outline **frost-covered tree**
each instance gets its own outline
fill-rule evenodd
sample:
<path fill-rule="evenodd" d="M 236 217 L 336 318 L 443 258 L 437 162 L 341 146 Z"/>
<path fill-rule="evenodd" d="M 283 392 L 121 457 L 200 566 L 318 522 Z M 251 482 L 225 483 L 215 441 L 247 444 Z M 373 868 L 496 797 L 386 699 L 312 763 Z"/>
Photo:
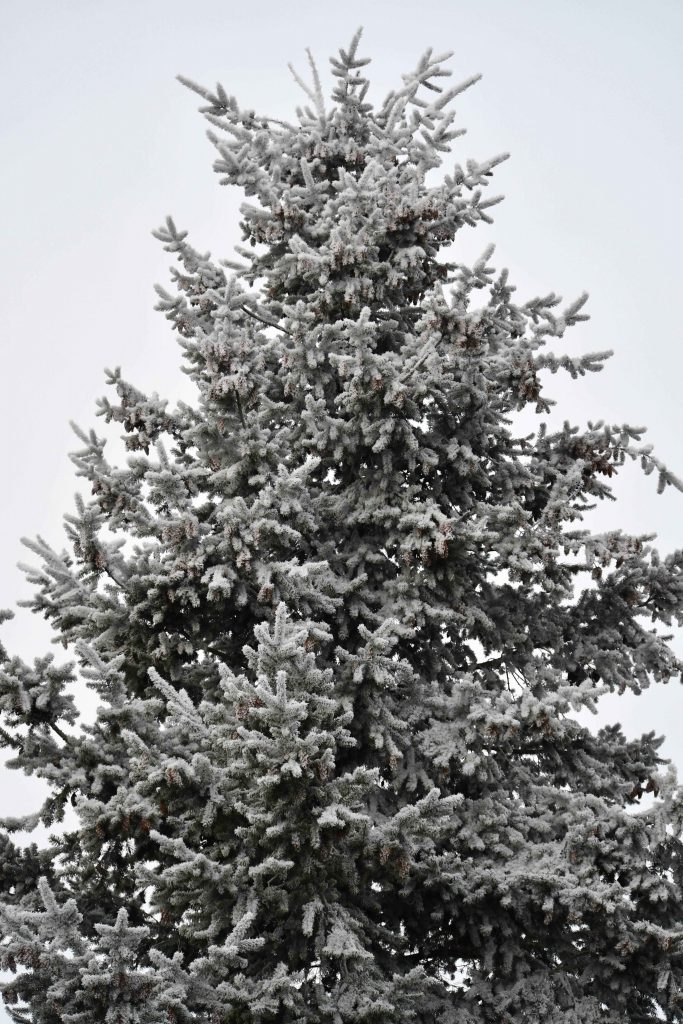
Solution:
<path fill-rule="evenodd" d="M 9 1012 L 15 1022 L 231 1024 L 479 1024 L 683 1021 L 682 794 L 652 732 L 629 742 L 618 725 L 591 732 L 578 714 L 608 692 L 636 691 L 682 673 L 661 629 L 683 617 L 682 552 L 661 559 L 646 538 L 586 529 L 585 510 L 611 496 L 610 478 L 631 458 L 659 474 L 660 487 L 676 482 L 630 426 L 547 427 L 546 371 L 566 370 L 574 378 L 600 368 L 608 352 L 575 358 L 548 348 L 583 318 L 584 296 L 561 311 L 557 295 L 517 303 L 507 272 L 493 273 L 490 249 L 470 268 L 457 261 L 459 233 L 490 219 L 485 187 L 502 156 L 438 173 L 454 138 L 452 100 L 475 79 L 444 89 L 445 57 L 427 53 L 399 88 L 373 107 L 356 36 L 332 63 L 335 88 L 326 102 L 315 65 L 294 125 L 257 115 L 224 92 L 185 83 L 202 97 L 221 181 L 244 190 L 240 262 L 217 262 L 195 250 L 170 219 L 156 235 L 176 260 L 173 295 L 159 288 L 159 306 L 176 330 L 198 400 L 174 408 L 109 372 L 115 398 L 100 400 L 103 421 L 122 424 L 129 457 L 113 466 L 99 434 L 82 432 L 74 466 L 92 494 L 65 517 L 70 549 L 59 554 L 41 539 L 27 543 L 41 564 L 29 569 L 33 612 L 46 617 L 74 660 L 37 659 L 32 667 L 2 651 L 0 700 L 11 767 L 46 780 L 52 794 L 36 816 L 4 821 L 0 950 Z M 75 811 L 47 849 L 15 847 L 7 833 L 61 821 L 71 804 Z M 94 724 L 77 721 L 81 686 L 100 700 Z M 528 407 L 540 415 L 535 432 L 523 435 L 515 414 Z"/>

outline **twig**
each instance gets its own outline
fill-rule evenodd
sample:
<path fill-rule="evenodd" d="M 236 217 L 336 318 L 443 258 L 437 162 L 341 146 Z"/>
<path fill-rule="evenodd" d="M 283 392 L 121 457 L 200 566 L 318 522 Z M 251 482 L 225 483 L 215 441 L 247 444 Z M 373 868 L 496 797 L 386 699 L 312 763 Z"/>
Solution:
<path fill-rule="evenodd" d="M 112 571 L 108 564 L 104 566 L 104 571 L 109 577 L 120 589 L 126 593 L 129 593 L 128 589 L 125 583 L 118 579 L 116 575 Z"/>
<path fill-rule="evenodd" d="M 409 379 L 412 374 L 424 364 L 431 353 L 435 351 L 435 344 L 432 338 L 429 338 L 426 343 L 422 346 L 422 350 L 417 357 L 414 363 L 402 374 L 398 378 L 398 383 L 404 383 Z"/>
<path fill-rule="evenodd" d="M 50 727 L 64 742 L 68 747 L 70 744 L 70 737 L 61 730 L 58 726 L 51 722 L 47 723 Z"/>
<path fill-rule="evenodd" d="M 240 308 L 251 317 L 259 321 L 265 325 L 273 327 L 291 337 L 291 332 L 275 322 L 265 318 L 256 313 L 243 304 Z"/>
<path fill-rule="evenodd" d="M 236 401 L 236 404 L 240 420 L 243 428 L 247 426 L 242 407 L 241 401 L 237 387 L 233 387 L 234 392 Z"/>
<path fill-rule="evenodd" d="M 471 663 L 464 666 L 464 671 L 472 671 L 472 670 L 490 667 L 497 667 L 505 663 L 506 658 L 502 656 L 493 659 L 482 661 L 484 662 Z M 507 671 L 507 665 L 506 667 L 506 673 Z"/>

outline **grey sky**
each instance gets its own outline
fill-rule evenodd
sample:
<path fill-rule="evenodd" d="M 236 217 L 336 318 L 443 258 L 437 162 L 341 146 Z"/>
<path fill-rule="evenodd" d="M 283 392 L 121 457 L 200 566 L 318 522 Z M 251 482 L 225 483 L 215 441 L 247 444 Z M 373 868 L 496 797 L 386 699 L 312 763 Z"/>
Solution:
<path fill-rule="evenodd" d="M 0 607 L 12 606 L 29 592 L 15 562 L 29 558 L 18 537 L 40 533 L 57 546 L 62 546 L 61 513 L 70 510 L 76 482 L 66 453 L 77 446 L 67 420 L 95 426 L 94 402 L 104 390 L 102 368 L 120 364 L 128 380 L 173 399 L 193 394 L 179 368 L 179 351 L 163 318 L 153 311 L 153 282 L 165 282 L 168 259 L 149 232 L 170 212 L 198 247 L 227 257 L 238 240 L 238 194 L 220 188 L 211 170 L 212 154 L 194 96 L 173 80 L 178 72 L 210 85 L 218 79 L 246 105 L 268 114 L 289 116 L 302 98 L 286 67 L 289 60 L 305 72 L 305 46 L 313 48 L 328 83 L 326 58 L 364 24 L 363 54 L 371 56 L 372 95 L 382 97 L 428 46 L 456 51 L 452 66 L 457 80 L 482 71 L 484 81 L 458 99 L 459 123 L 469 129 L 450 163 L 510 150 L 513 158 L 498 170 L 493 188 L 506 194 L 493 227 L 464 237 L 455 257 L 475 257 L 489 241 L 497 242 L 496 264 L 508 266 L 522 297 L 554 290 L 569 298 L 588 289 L 592 321 L 569 332 L 566 343 L 572 351 L 614 348 L 617 355 L 602 374 L 572 386 L 553 378 L 559 417 L 647 423 L 659 456 L 683 476 L 680 321 L 683 152 L 683 4 L 678 0 L 490 0 L 482 5 L 460 0 L 350 0 L 332 4 L 319 0 L 189 3 L 179 0 L 30 0 L 5 5 L 0 17 L 2 108 L 0 119 L 0 199 L 4 244 L 0 252 L 1 446 L 3 477 L 0 542 Z M 597 522 L 639 533 L 656 531 L 663 551 L 682 544 L 683 493 L 656 496 L 654 481 L 630 470 L 618 485 L 622 500 L 599 514 Z M 666 752 L 683 764 L 683 691 L 672 684 L 636 699 L 607 702 L 603 714 L 622 719 L 629 733 L 651 728 L 668 734 Z M 47 628 L 22 611 L 2 632 L 11 650 L 30 658 L 49 648 Z M 36 784 L 2 774 L 1 813 L 27 813 L 38 799 Z"/>

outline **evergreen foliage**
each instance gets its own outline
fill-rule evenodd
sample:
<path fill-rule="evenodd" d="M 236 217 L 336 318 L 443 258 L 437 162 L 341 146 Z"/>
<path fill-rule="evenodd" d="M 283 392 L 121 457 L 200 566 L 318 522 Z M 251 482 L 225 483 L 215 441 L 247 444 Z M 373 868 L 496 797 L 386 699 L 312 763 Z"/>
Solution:
<path fill-rule="evenodd" d="M 476 79 L 443 89 L 445 57 L 428 53 L 381 105 L 371 106 L 358 34 L 331 64 L 336 86 L 327 105 L 313 60 L 306 104 L 293 125 L 259 116 L 224 92 L 186 83 L 201 96 L 222 183 L 243 188 L 241 261 L 221 264 L 195 250 L 171 219 L 155 234 L 176 260 L 173 294 L 159 288 L 159 306 L 177 332 L 198 401 L 173 409 L 109 371 L 114 396 L 99 403 L 104 422 L 122 424 L 129 455 L 124 465 L 111 465 L 101 436 L 76 429 L 82 446 L 72 459 L 91 495 L 65 517 L 70 550 L 59 553 L 41 539 L 26 542 L 41 564 L 26 569 L 34 588 L 30 609 L 46 617 L 73 661 L 38 658 L 32 667 L 1 650 L 0 707 L 11 766 L 47 781 L 52 795 L 34 817 L 3 821 L 0 918 L 4 997 L 14 1022 L 144 1024 L 479 1024 L 683 1021 L 682 793 L 653 733 L 628 742 L 618 725 L 592 732 L 575 717 L 607 692 L 635 691 L 682 674 L 662 629 L 683 618 L 683 553 L 660 557 L 647 538 L 589 531 L 584 512 L 611 495 L 611 479 L 629 459 L 680 487 L 633 428 L 599 423 L 520 435 L 515 414 L 526 408 L 549 412 L 545 371 L 566 370 L 575 378 L 600 368 L 609 352 L 575 357 L 549 350 L 583 314 L 585 295 L 562 310 L 556 294 L 517 303 L 507 272 L 493 272 L 490 249 L 470 268 L 445 252 L 461 231 L 491 218 L 486 186 L 501 156 L 436 175 L 456 136 L 452 100 Z M 61 821 L 72 804 L 78 819 L 45 850 L 16 848 L 8 833 Z M 78 687 L 94 690 L 100 705 L 94 724 L 78 723 Z"/>

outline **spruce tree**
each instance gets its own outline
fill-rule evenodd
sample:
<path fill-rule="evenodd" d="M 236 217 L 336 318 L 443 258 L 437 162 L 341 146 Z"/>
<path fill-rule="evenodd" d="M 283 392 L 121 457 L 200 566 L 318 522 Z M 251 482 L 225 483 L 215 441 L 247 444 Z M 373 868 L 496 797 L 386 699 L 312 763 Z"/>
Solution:
<path fill-rule="evenodd" d="M 28 568 L 34 613 L 46 617 L 72 661 L 41 657 L 31 666 L 1 650 L 0 705 L 11 767 L 45 779 L 52 793 L 37 815 L 3 822 L 0 919 L 4 998 L 14 1022 L 143 1024 L 479 1024 L 683 1021 L 682 793 L 653 733 L 628 741 L 618 725 L 590 731 L 579 714 L 608 693 L 634 691 L 682 673 L 662 629 L 682 620 L 682 552 L 661 558 L 646 537 L 590 532 L 585 512 L 611 495 L 611 479 L 629 459 L 680 487 L 631 426 L 548 427 L 547 372 L 565 371 L 575 378 L 600 368 L 609 352 L 575 357 L 550 349 L 584 314 L 585 295 L 562 309 L 557 295 L 517 302 L 507 272 L 493 272 L 490 249 L 470 268 L 457 260 L 459 233 L 490 219 L 489 178 L 502 157 L 443 169 L 455 137 L 453 99 L 476 79 L 446 89 L 446 57 L 428 52 L 381 105 L 371 105 L 358 34 L 331 64 L 335 88 L 326 102 L 314 62 L 295 124 L 257 116 L 225 92 L 184 82 L 201 96 L 222 182 L 244 190 L 239 261 L 219 262 L 195 250 L 171 219 L 155 234 L 175 260 L 173 294 L 159 288 L 159 307 L 176 330 L 198 399 L 174 409 L 108 370 L 112 393 L 98 404 L 104 422 L 121 425 L 129 454 L 119 466 L 108 461 L 104 437 L 75 428 L 82 445 L 72 458 L 88 495 L 65 517 L 69 549 L 58 553 L 42 539 L 26 542 L 40 564 Z M 61 822 L 48 849 L 15 846 L 9 833 Z M 94 723 L 79 723 L 78 691 L 87 686 L 100 702 Z M 529 435 L 516 424 L 524 408 L 539 414 Z"/>

